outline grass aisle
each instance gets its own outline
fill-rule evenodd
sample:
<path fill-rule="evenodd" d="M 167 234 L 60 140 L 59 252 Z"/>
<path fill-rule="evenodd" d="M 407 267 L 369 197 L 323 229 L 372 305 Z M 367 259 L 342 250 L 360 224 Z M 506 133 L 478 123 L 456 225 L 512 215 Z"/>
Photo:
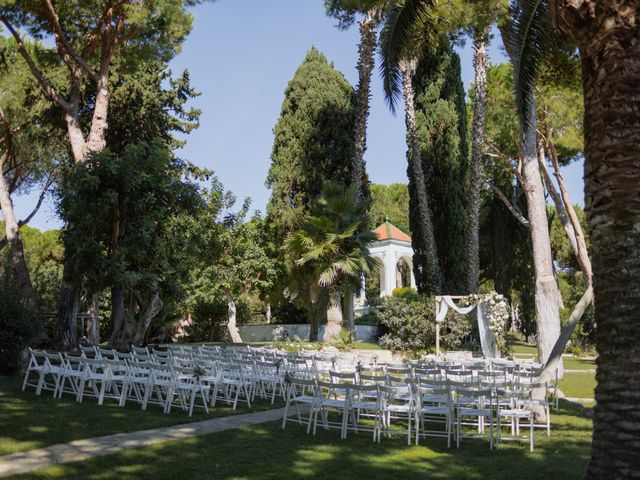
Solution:
<path fill-rule="evenodd" d="M 137 403 L 130 402 L 124 407 L 119 407 L 115 401 L 107 400 L 104 405 L 98 406 L 94 398 L 86 398 L 79 405 L 72 396 L 66 395 L 61 399 L 53 399 L 50 391 L 43 392 L 41 396 L 36 396 L 32 387 L 25 392 L 20 391 L 21 378 L 0 376 L 0 455 L 25 451 L 65 442 L 117 433 L 129 432 L 198 421 L 228 415 L 266 410 L 283 405 L 282 401 L 273 407 L 266 401 L 256 401 L 250 410 L 239 406 L 236 411 L 219 402 L 208 416 L 202 409 L 195 409 L 192 418 L 179 409 L 172 409 L 171 415 L 165 415 L 159 406 L 150 405 L 146 411 L 142 411 Z"/>
<path fill-rule="evenodd" d="M 592 425 L 581 408 L 563 402 L 560 413 L 553 416 L 553 427 L 551 439 L 541 432 L 536 433 L 536 450 L 530 455 L 527 445 L 514 443 L 502 444 L 499 450 L 490 451 L 486 440 L 465 440 L 460 449 L 448 448 L 442 439 L 422 440 L 426 445 L 407 447 L 405 437 L 383 438 L 381 444 L 373 444 L 369 434 L 351 435 L 346 441 L 340 441 L 338 431 L 319 431 L 317 436 L 306 435 L 300 426 L 292 424 L 282 431 L 278 422 L 163 444 L 79 463 L 55 466 L 35 473 L 13 477 L 17 479 L 184 479 L 303 479 L 326 480 L 338 478 L 395 480 L 411 478 L 484 479 L 534 479 L 561 478 L 565 480 L 581 478 L 588 460 Z"/>

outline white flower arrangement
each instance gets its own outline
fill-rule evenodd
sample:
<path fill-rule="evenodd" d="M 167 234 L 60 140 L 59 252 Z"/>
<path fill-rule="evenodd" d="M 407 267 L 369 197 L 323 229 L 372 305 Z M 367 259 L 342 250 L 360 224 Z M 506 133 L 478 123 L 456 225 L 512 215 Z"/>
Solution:
<path fill-rule="evenodd" d="M 471 294 L 462 299 L 460 303 L 463 305 L 470 305 L 476 303 L 482 303 L 484 312 L 488 320 L 489 327 L 495 337 L 498 350 L 503 354 L 509 354 L 509 349 L 506 336 L 507 332 L 507 323 L 510 316 L 510 308 L 508 303 L 503 295 L 494 291 L 484 294 Z"/>

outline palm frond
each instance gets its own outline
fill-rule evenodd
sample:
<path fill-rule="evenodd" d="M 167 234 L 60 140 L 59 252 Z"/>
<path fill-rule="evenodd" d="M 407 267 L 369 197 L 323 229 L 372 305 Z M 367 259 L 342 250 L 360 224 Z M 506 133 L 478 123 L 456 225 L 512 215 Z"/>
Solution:
<path fill-rule="evenodd" d="M 512 0 L 512 7 L 513 16 L 509 41 L 514 71 L 514 84 L 517 110 L 523 130 L 523 135 L 531 128 L 535 128 L 533 120 L 533 107 L 532 102 L 535 84 L 543 59 L 553 48 L 557 43 L 557 37 L 551 19 L 547 0 Z"/>
<path fill-rule="evenodd" d="M 429 9 L 433 4 L 433 0 L 406 0 L 402 6 L 395 4 L 387 9 L 384 16 L 384 25 L 380 34 L 380 73 L 383 83 L 385 98 L 390 109 L 394 114 L 396 104 L 401 97 L 401 84 L 402 76 L 399 65 L 402 58 L 406 55 L 416 33 L 416 26 L 426 24 L 429 14 Z"/>

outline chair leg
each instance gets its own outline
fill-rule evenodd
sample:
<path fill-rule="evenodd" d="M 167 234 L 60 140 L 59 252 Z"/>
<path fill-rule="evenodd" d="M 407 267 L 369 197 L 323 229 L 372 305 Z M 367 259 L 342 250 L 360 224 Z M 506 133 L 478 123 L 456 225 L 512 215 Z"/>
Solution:
<path fill-rule="evenodd" d="M 282 429 L 285 429 L 287 419 L 289 404 L 289 399 L 287 399 L 287 401 L 285 405 L 282 424 Z"/>

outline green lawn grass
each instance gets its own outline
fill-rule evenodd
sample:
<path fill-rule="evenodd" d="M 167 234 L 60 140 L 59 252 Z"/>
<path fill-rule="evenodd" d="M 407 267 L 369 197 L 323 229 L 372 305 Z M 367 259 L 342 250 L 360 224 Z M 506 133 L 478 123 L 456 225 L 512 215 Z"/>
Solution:
<path fill-rule="evenodd" d="M 585 398 L 594 399 L 594 391 L 596 384 L 595 373 L 590 372 L 588 373 L 567 373 L 559 382 L 559 387 L 565 396 L 575 398 Z"/>
<path fill-rule="evenodd" d="M 28 388 L 26 392 L 21 392 L 21 378 L 0 376 L 0 455 L 29 450 L 68 441 L 123 432 L 128 432 L 197 421 L 220 416 L 264 410 L 272 408 L 269 402 L 256 399 L 250 410 L 239 405 L 236 411 L 220 402 L 206 415 L 202 409 L 195 409 L 192 417 L 188 417 L 187 413 L 179 409 L 173 409 L 169 415 L 164 414 L 159 406 L 150 405 L 146 411 L 141 410 L 139 404 L 131 402 L 121 408 L 113 401 L 107 400 L 104 405 L 98 407 L 96 399 L 86 397 L 81 404 L 76 403 L 74 398 L 67 394 L 61 399 L 53 399 L 50 391 L 43 392 L 41 396 L 36 396 L 33 388 Z M 277 406 L 283 406 L 281 401 Z"/>
<path fill-rule="evenodd" d="M 421 446 L 407 447 L 405 437 L 383 438 L 381 444 L 373 444 L 369 433 L 352 434 L 345 440 L 339 440 L 339 432 L 320 430 L 316 436 L 306 434 L 303 427 L 293 424 L 282 430 L 277 422 L 161 444 L 77 463 L 57 466 L 14 478 L 19 479 L 70 479 L 95 480 L 172 479 L 263 480 L 297 479 L 332 480 L 337 478 L 401 480 L 412 478 L 447 479 L 537 479 L 560 478 L 567 480 L 582 478 L 589 455 L 592 424 L 581 407 L 563 402 L 559 413 L 552 416 L 552 434 L 549 439 L 542 431 L 536 432 L 536 449 L 530 454 L 527 445 L 518 443 L 503 443 L 498 450 L 490 451 L 488 441 L 480 439 L 464 440 L 460 449 L 447 449 L 444 439 L 424 439 Z"/>
<path fill-rule="evenodd" d="M 563 361 L 564 369 L 571 370 L 595 370 L 596 366 L 595 360 L 576 357 L 563 357 Z"/>

